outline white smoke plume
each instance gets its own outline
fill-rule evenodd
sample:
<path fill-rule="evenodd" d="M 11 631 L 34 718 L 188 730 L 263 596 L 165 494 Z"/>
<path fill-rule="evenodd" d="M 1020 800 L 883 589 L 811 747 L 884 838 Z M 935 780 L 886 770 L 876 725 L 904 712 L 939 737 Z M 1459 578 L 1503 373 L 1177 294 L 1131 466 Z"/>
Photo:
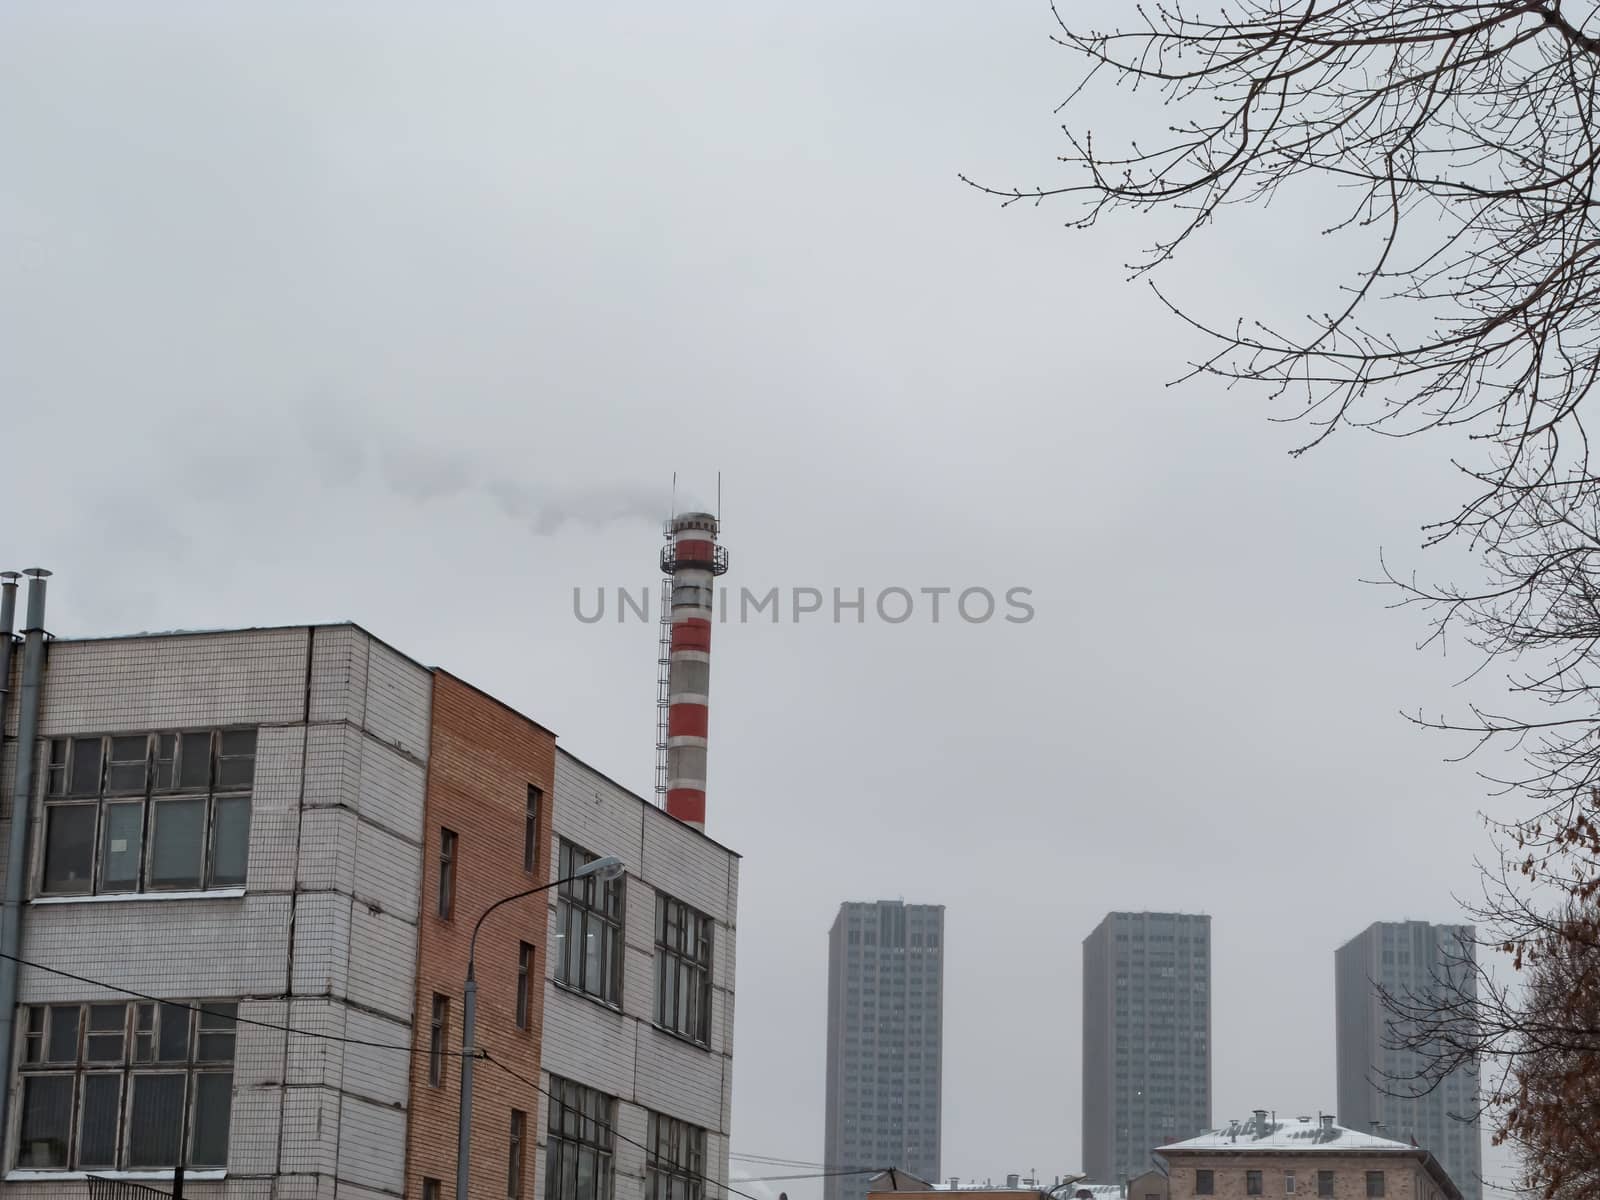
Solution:
<path fill-rule="evenodd" d="M 659 523 L 668 517 L 673 503 L 669 480 L 653 488 L 631 484 L 590 483 L 571 486 L 515 478 L 484 458 L 394 443 L 379 449 L 375 456 L 378 473 L 385 486 L 398 495 L 422 503 L 468 494 L 482 495 L 502 514 L 537 535 L 551 535 L 571 524 L 595 526 L 614 522 L 638 520 Z"/>
<path fill-rule="evenodd" d="M 679 488 L 675 504 L 671 477 L 643 486 L 633 483 L 593 481 L 575 485 L 548 481 L 535 469 L 520 477 L 491 455 L 426 445 L 390 431 L 379 433 L 344 425 L 324 412 L 308 411 L 305 431 L 313 459 L 319 461 L 328 483 L 350 483 L 369 478 L 369 467 L 379 484 L 392 494 L 421 505 L 466 496 L 481 497 L 503 515 L 538 536 L 551 535 L 572 524 L 595 526 L 616 522 L 643 521 L 658 525 L 674 511 L 704 511 L 699 499 Z"/>

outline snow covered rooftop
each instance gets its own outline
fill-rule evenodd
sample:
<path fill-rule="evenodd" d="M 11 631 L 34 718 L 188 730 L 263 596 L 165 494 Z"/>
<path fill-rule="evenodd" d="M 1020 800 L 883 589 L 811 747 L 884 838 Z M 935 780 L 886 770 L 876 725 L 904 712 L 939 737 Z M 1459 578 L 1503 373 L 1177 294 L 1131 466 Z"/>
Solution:
<path fill-rule="evenodd" d="M 1167 1154 L 1176 1151 L 1230 1151 L 1245 1150 L 1309 1152 L 1314 1151 L 1372 1151 L 1416 1152 L 1417 1146 L 1369 1133 L 1357 1131 L 1338 1125 L 1330 1118 L 1295 1117 L 1287 1118 L 1266 1116 L 1231 1122 L 1228 1126 L 1159 1148 L 1158 1153 Z"/>
<path fill-rule="evenodd" d="M 1073 1184 L 1065 1185 L 1056 1190 L 1054 1194 L 1061 1200 L 1071 1200 L 1086 1191 L 1096 1200 L 1122 1200 L 1124 1193 L 1124 1186 L 1116 1184 L 1097 1184 L 1081 1182 Z"/>

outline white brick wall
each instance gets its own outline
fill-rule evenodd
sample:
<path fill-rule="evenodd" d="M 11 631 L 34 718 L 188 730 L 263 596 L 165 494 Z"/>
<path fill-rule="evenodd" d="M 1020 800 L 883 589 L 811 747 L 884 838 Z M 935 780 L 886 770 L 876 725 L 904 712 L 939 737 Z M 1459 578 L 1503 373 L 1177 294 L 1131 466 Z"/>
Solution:
<path fill-rule="evenodd" d="M 725 1182 L 731 1115 L 732 1014 L 738 858 L 558 749 L 553 804 L 554 834 L 599 855 L 616 854 L 627 864 L 623 1011 L 614 1011 L 554 983 L 555 900 L 549 904 L 547 972 L 543 1066 L 546 1071 L 608 1092 L 620 1098 L 615 1166 L 615 1200 L 638 1200 L 643 1194 L 645 1151 L 627 1140 L 645 1142 L 649 1108 L 707 1128 L 707 1175 Z M 699 909 L 714 919 L 713 1006 L 710 1049 L 696 1047 L 654 1027 L 654 926 L 657 889 Z M 542 1163 L 548 1100 L 541 1100 L 538 1124 Z M 536 1196 L 543 1198 L 542 1171 L 536 1183 Z"/>
<path fill-rule="evenodd" d="M 240 1016 L 363 1041 L 409 1045 L 431 675 L 352 625 L 52 643 L 41 727 L 46 736 L 238 724 L 259 726 L 246 895 L 221 899 L 126 899 L 28 905 L 24 923 L 24 958 L 163 998 L 243 998 Z M 228 1177 L 224 1184 L 191 1184 L 192 1194 L 239 1200 L 375 1200 L 401 1194 L 409 1056 L 405 1050 L 382 1049 L 240 1025 Z M 32 969 L 23 969 L 22 1002 L 92 1000 L 113 993 Z M 13 1182 L 2 1188 L 8 1197 L 62 1196 L 74 1185 Z M 3 793 L 8 802 L 12 773 L 7 763 Z"/>

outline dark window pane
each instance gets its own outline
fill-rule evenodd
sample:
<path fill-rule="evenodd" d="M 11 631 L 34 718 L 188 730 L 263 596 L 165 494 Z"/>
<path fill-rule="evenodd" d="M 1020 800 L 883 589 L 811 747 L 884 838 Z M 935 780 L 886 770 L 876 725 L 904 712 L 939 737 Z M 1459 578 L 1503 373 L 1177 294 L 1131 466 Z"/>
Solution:
<path fill-rule="evenodd" d="M 112 737 L 110 756 L 113 762 L 145 762 L 148 746 L 148 739 L 146 735 Z"/>
<path fill-rule="evenodd" d="M 46 807 L 46 836 L 43 890 L 50 893 L 86 893 L 92 890 L 92 873 L 97 807 L 93 805 L 52 805 Z"/>
<path fill-rule="evenodd" d="M 23 1063 L 34 1064 L 42 1062 L 46 1013 L 44 1007 L 34 1006 L 26 1010 L 27 1016 L 24 1031 Z"/>
<path fill-rule="evenodd" d="M 189 1024 L 192 1010 L 182 1005 L 163 1003 L 160 1007 L 159 1021 L 158 1062 L 186 1062 L 189 1056 Z"/>
<path fill-rule="evenodd" d="M 524 871 L 534 871 L 536 866 L 538 842 L 538 827 L 542 793 L 537 787 L 529 785 L 527 791 L 527 806 L 525 823 L 524 852 Z"/>
<path fill-rule="evenodd" d="M 171 1167 L 176 1164 L 184 1112 L 184 1076 L 176 1074 L 137 1074 L 132 1077 L 129 1119 L 127 1123 L 127 1165 L 134 1168 Z"/>
<path fill-rule="evenodd" d="M 211 758 L 211 735 L 207 733 L 184 733 L 181 740 L 180 771 L 179 786 L 186 790 L 205 789 L 209 786 Z"/>
<path fill-rule="evenodd" d="M 203 1073 L 196 1076 L 193 1137 L 190 1152 L 190 1164 L 199 1167 L 226 1167 L 231 1111 L 232 1073 Z"/>
<path fill-rule="evenodd" d="M 214 821 L 212 835 L 212 859 L 211 882 L 212 886 L 242 886 L 246 879 L 251 808 L 251 800 L 247 797 L 228 797 L 215 800 Z"/>
<path fill-rule="evenodd" d="M 77 1165 L 81 1168 L 106 1168 L 115 1166 L 122 1078 L 121 1074 L 91 1074 L 84 1077 L 78 1145 L 79 1149 Z"/>
<path fill-rule="evenodd" d="M 561 1200 L 560 1180 L 563 1144 L 552 1140 L 547 1146 L 545 1153 L 546 1161 L 546 1177 L 543 1195 L 548 1200 Z"/>
<path fill-rule="evenodd" d="M 50 1010 L 48 1045 L 46 1061 L 52 1063 L 75 1063 L 78 1059 L 79 1006 L 52 1006 Z"/>
<path fill-rule="evenodd" d="M 52 796 L 64 795 L 66 791 L 66 770 L 68 739 L 59 738 L 51 740 L 46 768 L 46 794 Z"/>
<path fill-rule="evenodd" d="M 101 891 L 137 890 L 143 848 L 142 835 L 144 805 L 142 801 L 134 803 L 118 803 L 106 805 L 101 837 Z"/>
<path fill-rule="evenodd" d="M 241 730 L 221 733 L 221 744 L 217 772 L 217 789 L 248 789 L 253 783 L 254 758 L 256 747 L 256 730 Z"/>
<path fill-rule="evenodd" d="M 123 1059 L 127 1010 L 125 1004 L 92 1004 L 89 1009 L 89 1023 L 85 1057 L 89 1062 L 121 1063 Z"/>
<path fill-rule="evenodd" d="M 176 734 L 161 734 L 157 740 L 156 775 L 154 785 L 157 789 L 168 790 L 175 786 L 176 779 L 175 773 L 176 761 L 177 739 Z"/>
<path fill-rule="evenodd" d="M 199 888 L 200 884 L 204 842 L 206 799 L 162 800 L 153 805 L 154 824 L 150 865 L 150 886 Z"/>
<path fill-rule="evenodd" d="M 151 1003 L 140 1003 L 135 1006 L 135 1047 L 134 1062 L 154 1062 L 154 1039 L 155 1005 Z"/>
<path fill-rule="evenodd" d="M 17 1167 L 22 1168 L 64 1168 L 67 1164 L 67 1145 L 70 1132 L 73 1088 L 73 1077 L 69 1075 L 25 1076 L 23 1085 L 21 1122 Z"/>
<path fill-rule="evenodd" d="M 101 740 L 96 738 L 74 740 L 72 747 L 72 764 L 71 793 L 77 795 L 95 795 L 99 793 L 101 773 Z"/>
<path fill-rule="evenodd" d="M 585 933 L 586 947 L 584 970 L 584 989 L 592 994 L 603 997 L 610 994 L 604 985 L 606 958 L 606 935 L 610 932 L 609 927 L 592 916 L 586 923 Z"/>
<path fill-rule="evenodd" d="M 219 760 L 217 784 L 218 790 L 244 790 L 250 788 L 253 782 L 253 759 L 224 759 Z"/>
<path fill-rule="evenodd" d="M 197 1015 L 199 1029 L 198 1036 L 197 1059 L 207 1062 L 232 1062 L 234 1057 L 237 1004 L 205 1003 Z"/>
<path fill-rule="evenodd" d="M 105 789 L 106 793 L 127 794 L 142 794 L 145 788 L 147 762 L 148 738 L 142 735 L 135 737 L 118 737 L 110 739 L 110 758 L 106 768 Z"/>
<path fill-rule="evenodd" d="M 146 776 L 146 764 L 142 762 L 135 764 L 110 764 L 107 769 L 105 790 L 107 794 L 134 795 L 141 795 L 145 792 Z"/>

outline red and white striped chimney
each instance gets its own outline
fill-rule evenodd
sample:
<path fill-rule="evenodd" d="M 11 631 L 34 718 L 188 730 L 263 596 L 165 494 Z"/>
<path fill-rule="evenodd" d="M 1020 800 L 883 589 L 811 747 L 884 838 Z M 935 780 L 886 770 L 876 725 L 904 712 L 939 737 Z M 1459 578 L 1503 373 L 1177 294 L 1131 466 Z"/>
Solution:
<path fill-rule="evenodd" d="M 665 809 L 670 815 L 703 831 L 705 822 L 710 648 L 714 598 L 714 579 L 728 570 L 727 551 L 717 543 L 719 523 L 712 514 L 697 512 L 676 515 L 667 525 L 667 542 L 661 553 L 661 568 L 670 578 L 670 641 L 665 702 L 667 706 L 666 732 Z"/>

